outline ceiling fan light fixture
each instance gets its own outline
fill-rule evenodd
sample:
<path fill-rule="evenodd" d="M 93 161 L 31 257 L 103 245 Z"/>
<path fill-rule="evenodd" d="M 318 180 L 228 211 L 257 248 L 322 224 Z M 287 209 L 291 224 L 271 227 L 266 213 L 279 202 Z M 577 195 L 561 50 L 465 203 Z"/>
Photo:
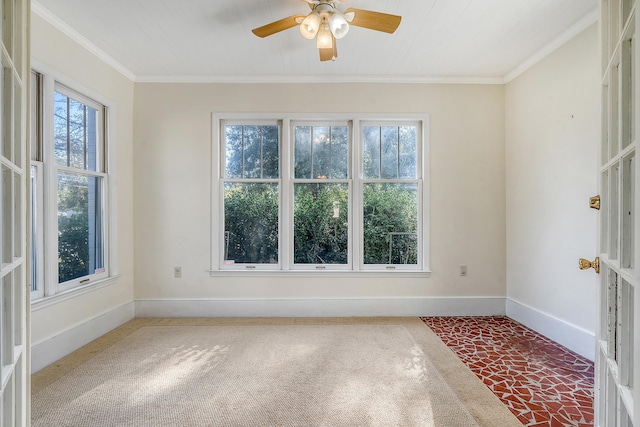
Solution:
<path fill-rule="evenodd" d="M 339 39 L 343 37 L 348 33 L 349 29 L 349 25 L 347 20 L 345 16 L 341 13 L 336 11 L 330 16 L 328 20 L 330 29 L 335 38 Z"/>
<path fill-rule="evenodd" d="M 318 49 L 333 49 L 333 37 L 331 31 L 325 23 L 318 31 L 316 40 Z"/>
<path fill-rule="evenodd" d="M 321 19 L 319 15 L 315 12 L 310 12 L 304 19 L 300 25 L 300 32 L 305 38 L 310 40 L 314 38 L 318 32 L 321 24 Z"/>
<path fill-rule="evenodd" d="M 320 61 L 334 60 L 337 56 L 337 40 L 346 36 L 352 26 L 393 34 L 399 26 L 402 17 L 395 15 L 363 9 L 348 8 L 343 12 L 336 7 L 344 0 L 302 0 L 311 8 L 311 12 L 306 15 L 294 15 L 275 21 L 252 30 L 255 35 L 262 38 L 275 34 L 293 27 L 298 26 L 302 36 L 309 40 L 316 39 L 316 45 L 319 51 Z"/>

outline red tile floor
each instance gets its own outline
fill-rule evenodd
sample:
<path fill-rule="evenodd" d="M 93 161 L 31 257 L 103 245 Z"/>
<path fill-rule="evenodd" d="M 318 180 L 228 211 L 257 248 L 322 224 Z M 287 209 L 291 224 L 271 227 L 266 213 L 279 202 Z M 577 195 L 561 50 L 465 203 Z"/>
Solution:
<path fill-rule="evenodd" d="M 538 427 L 593 426 L 593 403 L 594 367 L 592 362 L 506 317 L 426 317 L 422 319 L 499 398 L 525 426 Z"/>

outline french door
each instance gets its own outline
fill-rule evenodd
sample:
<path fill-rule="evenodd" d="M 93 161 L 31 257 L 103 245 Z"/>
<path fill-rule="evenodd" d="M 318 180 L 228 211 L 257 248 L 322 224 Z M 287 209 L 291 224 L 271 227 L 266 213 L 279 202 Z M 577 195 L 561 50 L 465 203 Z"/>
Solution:
<path fill-rule="evenodd" d="M 640 178 L 637 159 L 638 135 L 640 131 L 640 113 L 638 109 L 640 93 L 640 52 L 637 41 L 639 22 L 637 8 L 640 0 L 601 0 L 602 98 L 602 131 L 599 172 L 600 199 L 592 199 L 591 207 L 599 208 L 599 263 L 593 264 L 600 269 L 599 292 L 599 314 L 596 329 L 597 344 L 596 363 L 595 424 L 602 427 L 633 426 L 640 427 L 640 397 L 637 390 L 640 384 L 640 292 L 638 288 L 639 250 L 638 216 L 640 205 L 638 194 Z"/>
<path fill-rule="evenodd" d="M 26 116 L 29 75 L 28 36 L 28 18 L 30 11 L 30 0 L 1 0 L 0 39 L 0 60 L 2 64 L 0 68 L 0 186 L 1 190 L 0 209 L 0 426 L 25 426 L 29 424 L 28 414 L 29 390 L 28 300 L 29 295 L 25 285 L 29 269 L 26 244 L 27 240 L 26 229 L 27 218 L 26 203 L 28 169 L 26 161 L 28 157 Z"/>

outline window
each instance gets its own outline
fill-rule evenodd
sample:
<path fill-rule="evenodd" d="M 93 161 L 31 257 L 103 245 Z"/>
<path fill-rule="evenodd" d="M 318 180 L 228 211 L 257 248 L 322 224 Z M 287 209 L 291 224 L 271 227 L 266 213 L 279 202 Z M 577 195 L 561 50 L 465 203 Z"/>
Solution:
<path fill-rule="evenodd" d="M 294 123 L 293 127 L 294 143 L 293 212 L 293 234 L 294 238 L 293 253 L 293 262 L 295 267 L 306 268 L 311 267 L 321 269 L 329 265 L 336 267 L 350 265 L 349 238 L 349 199 L 351 181 L 349 177 L 349 126 L 345 124 Z"/>
<path fill-rule="evenodd" d="M 243 270 L 378 272 L 428 272 L 427 215 L 424 179 L 425 173 L 424 119 L 398 119 L 387 121 L 346 118 L 336 118 L 324 121 L 293 117 L 284 117 L 268 121 L 246 117 L 228 118 L 214 115 L 213 209 L 220 214 L 212 216 L 212 273 Z"/>
<path fill-rule="evenodd" d="M 109 276 L 108 262 L 107 215 L 108 178 L 106 156 L 106 107 L 99 103 L 54 81 L 51 77 L 32 72 L 32 118 L 31 201 L 31 231 L 32 241 L 31 262 L 34 267 L 30 278 L 32 299 L 50 296 L 83 285 L 95 283 Z"/>
<path fill-rule="evenodd" d="M 225 142 L 225 163 L 223 184 L 224 204 L 224 265 L 231 266 L 238 264 L 255 266 L 260 264 L 265 268 L 276 266 L 279 261 L 279 147 L 280 133 L 278 124 L 271 123 L 244 125 L 240 123 L 225 123 L 223 127 Z"/>
<path fill-rule="evenodd" d="M 362 133 L 363 159 L 363 216 L 364 244 L 363 249 L 364 263 L 368 265 L 418 265 L 418 220 L 420 196 L 420 182 L 417 169 L 418 159 L 417 126 L 381 125 L 373 125 L 365 124 Z"/>
<path fill-rule="evenodd" d="M 43 215 L 44 211 L 43 204 L 44 199 L 43 194 L 44 186 L 43 179 L 42 146 L 42 87 L 43 75 L 32 71 L 30 77 L 31 81 L 30 106 L 31 110 L 30 119 L 30 143 L 31 147 L 30 178 L 30 234 L 31 241 L 30 250 L 31 272 L 29 279 L 32 299 L 44 296 L 44 220 Z"/>

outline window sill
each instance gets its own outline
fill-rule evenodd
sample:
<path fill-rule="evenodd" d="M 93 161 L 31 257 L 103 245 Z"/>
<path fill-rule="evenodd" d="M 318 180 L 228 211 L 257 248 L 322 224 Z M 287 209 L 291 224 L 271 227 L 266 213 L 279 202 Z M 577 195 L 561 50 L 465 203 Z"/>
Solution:
<path fill-rule="evenodd" d="M 290 270 L 286 271 L 280 270 L 208 270 L 211 277 L 295 277 L 299 278 L 322 277 L 329 277 L 334 278 L 338 277 L 347 278 L 380 278 L 386 276 L 396 278 L 429 278 L 431 274 L 430 270 L 411 271 L 409 270 L 380 270 L 359 271 L 345 270 Z"/>
<path fill-rule="evenodd" d="M 36 299 L 31 301 L 31 313 L 51 306 L 77 297 L 94 291 L 101 288 L 117 283 L 119 276 L 117 275 L 97 281 L 73 288 L 59 293 L 55 295 Z"/>

